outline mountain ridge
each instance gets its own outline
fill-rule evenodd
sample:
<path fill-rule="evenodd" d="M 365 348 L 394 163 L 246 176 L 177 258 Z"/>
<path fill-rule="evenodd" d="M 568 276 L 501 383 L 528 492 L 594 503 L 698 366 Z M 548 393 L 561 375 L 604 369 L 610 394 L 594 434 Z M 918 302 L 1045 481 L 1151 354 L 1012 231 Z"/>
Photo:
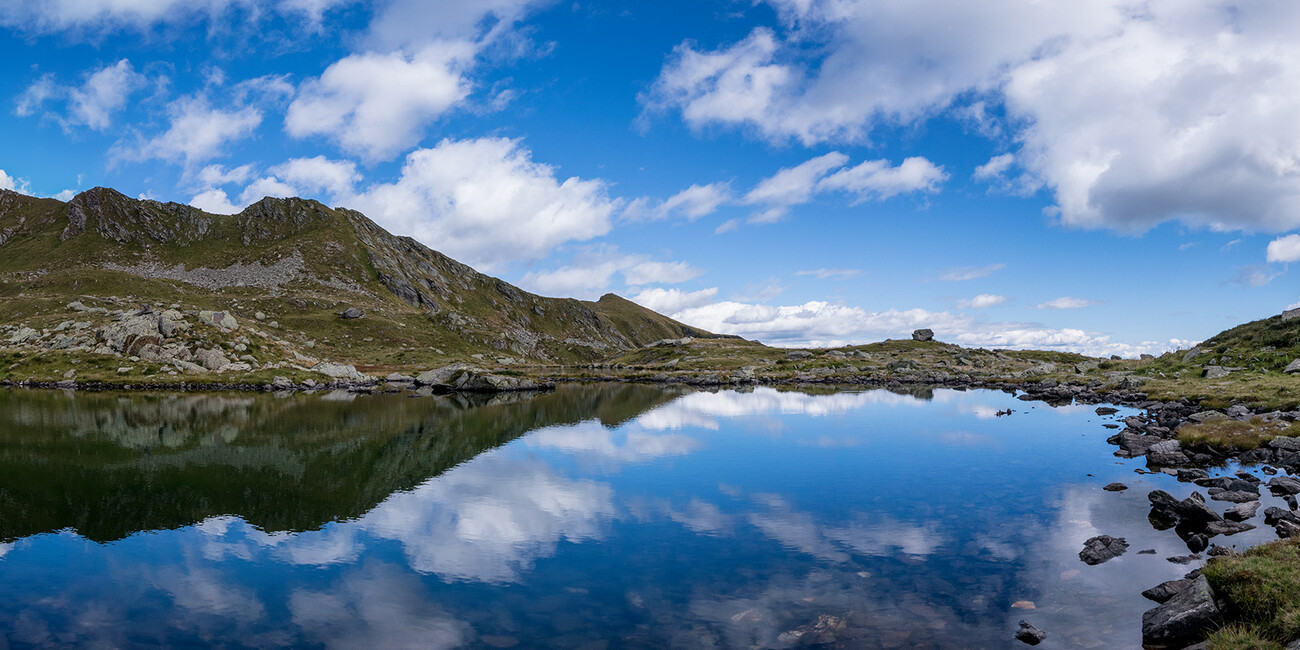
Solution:
<path fill-rule="evenodd" d="M 663 339 L 720 336 L 678 322 L 610 293 L 596 301 L 543 297 L 479 272 L 409 237 L 393 235 L 358 211 L 331 207 L 310 199 L 266 197 L 234 215 L 215 215 L 187 205 L 131 198 L 110 188 L 95 187 L 65 202 L 0 190 L 0 276 L 27 275 L 31 283 L 22 299 L 123 296 L 138 302 L 179 303 L 197 308 L 232 311 L 246 319 L 265 312 L 302 332 L 320 332 L 324 340 L 339 331 L 338 311 L 357 306 L 395 340 L 406 340 L 407 348 L 428 347 L 428 363 L 475 355 L 505 355 L 525 361 L 552 363 L 595 361 Z M 381 366 L 394 362 L 381 350 L 355 350 L 348 351 L 362 363 Z M 0 297 L 15 299 L 12 283 L 6 281 Z M 429 336 L 411 336 L 420 329 Z"/>

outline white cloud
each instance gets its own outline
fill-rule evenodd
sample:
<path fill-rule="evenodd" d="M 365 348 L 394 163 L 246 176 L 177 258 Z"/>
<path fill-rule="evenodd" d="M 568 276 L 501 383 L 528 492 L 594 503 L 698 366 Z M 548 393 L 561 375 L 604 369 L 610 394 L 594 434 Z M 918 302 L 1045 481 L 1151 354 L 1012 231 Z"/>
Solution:
<path fill-rule="evenodd" d="M 812 200 L 818 183 L 827 173 L 846 164 L 849 160 L 848 156 L 838 152 L 832 152 L 809 160 L 795 167 L 782 169 L 772 176 L 761 181 L 741 199 L 743 204 L 750 205 L 763 205 L 768 209 L 750 219 L 752 223 L 765 223 L 775 221 L 784 215 L 791 206 L 807 203 Z"/>
<path fill-rule="evenodd" d="M 1015 161 L 1015 155 L 1010 153 L 1005 153 L 993 157 L 986 163 L 977 167 L 973 174 L 973 178 L 977 180 L 983 180 L 1001 177 L 1011 166 Z"/>
<path fill-rule="evenodd" d="M 18 181 L 13 177 L 9 175 L 2 169 L 0 169 L 0 189 L 7 190 L 16 190 L 18 186 Z"/>
<path fill-rule="evenodd" d="M 712 302 L 718 293 L 717 287 L 688 292 L 673 288 L 669 289 L 661 288 L 646 289 L 632 297 L 631 300 L 649 309 L 663 314 L 674 313 L 693 307 L 698 307 Z"/>
<path fill-rule="evenodd" d="M 257 0 L 44 0 L 37 2 L 29 0 L 0 0 L 0 25 L 24 31 L 49 32 L 66 30 L 98 32 L 124 28 L 144 30 L 158 23 L 186 21 L 204 17 L 217 18 L 238 7 L 256 8 Z"/>
<path fill-rule="evenodd" d="M 858 202 L 870 199 L 884 200 L 899 194 L 921 191 L 935 193 L 939 185 L 948 177 L 941 167 L 922 157 L 908 157 L 898 167 L 892 167 L 886 159 L 867 161 L 853 167 L 839 171 L 823 179 L 817 186 L 820 191 L 837 190 L 855 194 Z"/>
<path fill-rule="evenodd" d="M 603 246 L 586 250 L 574 257 L 568 265 L 551 271 L 530 272 L 520 281 L 523 286 L 544 294 L 593 298 L 610 287 L 614 274 L 621 274 L 626 285 L 633 286 L 662 283 L 669 284 L 684 282 L 699 276 L 702 271 L 684 262 L 670 262 L 654 261 L 642 255 L 623 254 L 614 246 Z"/>
<path fill-rule="evenodd" d="M 334 63 L 318 78 L 305 82 L 289 108 L 285 121 L 286 132 L 295 137 L 324 136 L 335 142 L 345 151 L 361 155 L 371 160 L 386 160 L 421 141 L 425 127 L 466 97 L 471 87 L 462 74 L 475 54 L 475 45 L 465 42 L 437 42 L 426 46 L 410 57 L 400 52 L 353 54 Z"/>
<path fill-rule="evenodd" d="M 1003 263 L 995 263 L 982 267 L 962 267 L 951 269 L 940 275 L 939 280 L 944 281 L 952 281 L 956 282 L 973 280 L 987 277 L 1007 266 Z"/>
<path fill-rule="evenodd" d="M 1300 234 L 1292 234 L 1276 239 L 1268 244 L 1267 251 L 1267 262 L 1283 262 L 1287 263 L 1300 261 Z"/>
<path fill-rule="evenodd" d="M 148 79 L 137 72 L 126 58 L 116 63 L 88 73 L 83 84 L 79 86 L 66 86 L 55 83 L 53 75 L 45 75 L 28 87 L 19 98 L 15 111 L 18 116 L 29 116 L 34 114 L 48 102 L 61 100 L 66 106 L 66 114 L 53 116 L 65 129 L 75 126 L 86 126 L 95 130 L 105 130 L 111 126 L 113 115 L 124 107 L 131 94 L 143 87 Z"/>
<path fill-rule="evenodd" d="M 683 307 L 665 314 L 678 321 L 710 331 L 738 335 L 774 346 L 807 347 L 825 347 L 874 342 L 887 338 L 906 338 L 917 328 L 932 328 L 938 339 L 968 347 L 989 347 L 1015 349 L 1048 349 L 1080 352 L 1085 354 L 1135 356 L 1141 353 L 1157 353 L 1175 349 L 1187 341 L 1125 343 L 1112 341 L 1109 336 L 1072 328 L 1055 329 L 1032 323 L 988 322 L 960 314 L 914 309 L 873 312 L 857 307 L 814 300 L 800 305 L 771 306 L 735 301 L 720 301 Z"/>
<path fill-rule="evenodd" d="M 813 270 L 805 270 L 797 271 L 794 275 L 801 276 L 813 276 L 819 279 L 827 279 L 837 277 L 848 278 L 860 275 L 863 271 L 856 269 L 842 269 L 821 268 Z"/>
<path fill-rule="evenodd" d="M 713 214 L 720 206 L 733 200 L 730 183 L 714 183 L 706 185 L 695 184 L 663 201 L 641 198 L 631 202 L 623 213 L 625 217 L 632 220 L 660 220 L 679 215 L 691 221 Z"/>
<path fill-rule="evenodd" d="M 197 173 L 197 179 L 204 186 L 213 187 L 231 184 L 241 184 L 246 182 L 254 175 L 254 169 L 252 165 L 248 164 L 233 168 L 227 168 L 221 165 L 213 164 L 205 167 Z"/>
<path fill-rule="evenodd" d="M 237 206 L 232 203 L 225 191 L 215 188 L 211 188 L 201 192 L 190 199 L 189 205 L 209 213 L 218 214 L 238 214 L 245 206 Z"/>
<path fill-rule="evenodd" d="M 138 159 L 155 158 L 175 162 L 182 162 L 188 167 L 222 155 L 226 143 L 250 137 L 263 120 L 261 110 L 248 106 L 230 110 L 214 109 L 205 98 L 187 97 L 172 103 L 169 108 L 170 124 L 166 131 L 135 147 L 122 147 L 124 157 Z"/>
<path fill-rule="evenodd" d="M 356 0 L 280 0 L 278 8 L 283 14 L 297 14 L 305 18 L 309 25 L 319 26 L 327 12 L 355 1 Z"/>
<path fill-rule="evenodd" d="M 438 250 L 479 269 L 488 271 L 519 261 L 541 259 L 565 242 L 587 240 L 609 233 L 612 215 L 621 206 L 607 195 L 607 184 L 600 180 L 558 179 L 554 167 L 532 161 L 530 152 L 517 141 L 503 138 L 483 138 L 470 140 L 444 140 L 433 148 L 416 150 L 407 156 L 400 179 L 392 183 L 374 185 L 355 196 L 341 199 L 345 204 L 361 211 L 395 234 L 411 235 Z"/>
<path fill-rule="evenodd" d="M 1035 309 L 1048 309 L 1057 310 L 1078 309 L 1098 305 L 1099 301 L 1063 296 L 1034 306 Z"/>
<path fill-rule="evenodd" d="M 299 189 L 311 192 L 320 192 L 331 197 L 347 196 L 353 192 L 355 187 L 363 178 L 352 161 L 326 159 L 323 155 L 310 158 L 294 158 L 270 169 L 274 176 Z"/>
<path fill-rule="evenodd" d="M 417 49 L 433 40 L 473 40 L 485 43 L 490 42 L 506 34 L 531 11 L 538 7 L 550 4 L 554 0 L 441 0 L 437 3 L 426 0 L 389 0 L 380 8 L 370 26 L 368 38 L 372 46 L 390 50 Z"/>
<path fill-rule="evenodd" d="M 806 145 L 865 141 L 876 126 L 914 125 L 938 113 L 964 114 L 977 103 L 986 119 L 995 104 L 1006 116 L 1004 125 L 1020 148 L 1011 153 L 1031 184 L 1045 184 L 1054 195 L 1059 219 L 1067 225 L 1137 231 L 1171 219 L 1211 228 L 1283 231 L 1300 226 L 1300 214 L 1293 209 L 1300 196 L 1300 127 L 1293 118 L 1300 110 L 1300 88 L 1289 81 L 1300 74 L 1300 52 L 1291 46 L 1300 36 L 1300 6 L 1285 2 L 1226 6 L 1217 0 L 1151 0 L 1137 10 L 1126 0 L 1056 3 L 1023 0 L 910 2 L 906 0 L 768 0 L 780 17 L 778 29 L 758 28 L 743 40 L 707 52 L 688 42 L 676 48 L 644 102 L 649 109 L 675 109 L 691 127 L 740 126 L 775 142 L 798 140 Z M 983 172 L 991 175 L 1004 162 L 995 158 Z"/>
<path fill-rule="evenodd" d="M 669 456 L 682 456 L 697 450 L 703 446 L 697 439 L 682 435 L 666 435 L 632 431 L 623 433 L 621 441 L 615 439 L 614 433 L 594 420 L 573 426 L 543 428 L 532 433 L 523 441 L 528 447 L 559 451 L 579 456 L 595 457 L 606 463 L 637 463 Z"/>
<path fill-rule="evenodd" d="M 1002 305 L 1008 302 L 1008 298 L 1006 296 L 991 294 L 980 294 L 972 298 L 959 301 L 958 304 L 959 308 L 968 309 L 982 309 Z"/>

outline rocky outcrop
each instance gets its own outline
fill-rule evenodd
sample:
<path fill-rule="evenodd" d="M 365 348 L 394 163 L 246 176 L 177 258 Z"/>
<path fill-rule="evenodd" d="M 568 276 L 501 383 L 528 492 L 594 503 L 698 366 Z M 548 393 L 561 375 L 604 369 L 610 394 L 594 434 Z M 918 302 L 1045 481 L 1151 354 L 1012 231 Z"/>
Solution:
<path fill-rule="evenodd" d="M 1083 550 L 1079 554 L 1080 559 L 1087 565 L 1098 565 L 1123 554 L 1128 549 L 1128 542 L 1123 538 L 1118 538 L 1105 535 L 1101 535 L 1089 539 L 1085 542 Z"/>
<path fill-rule="evenodd" d="M 426 386 L 439 390 L 462 392 L 500 392 L 535 390 L 551 387 L 550 385 L 523 378 L 493 374 L 481 369 L 462 364 L 452 364 L 417 375 L 414 380 L 417 385 Z"/>
<path fill-rule="evenodd" d="M 916 329 L 912 334 L 912 339 L 915 341 L 932 341 L 934 338 L 934 333 L 930 328 Z"/>
<path fill-rule="evenodd" d="M 1214 593 L 1205 577 L 1198 576 L 1164 603 L 1157 607 L 1144 613 L 1142 623 L 1143 644 L 1166 647 L 1193 642 L 1203 637 L 1206 631 L 1220 619 L 1221 612 Z"/>

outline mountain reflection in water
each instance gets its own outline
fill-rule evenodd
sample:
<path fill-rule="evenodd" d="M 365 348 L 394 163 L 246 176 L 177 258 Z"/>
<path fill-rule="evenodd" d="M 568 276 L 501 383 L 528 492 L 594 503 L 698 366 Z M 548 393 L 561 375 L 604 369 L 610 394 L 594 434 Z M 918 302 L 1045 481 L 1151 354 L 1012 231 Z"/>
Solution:
<path fill-rule="evenodd" d="M 133 395 L 0 391 L 0 647 L 182 645 L 372 647 L 1007 647 L 1020 617 L 1049 632 L 1047 647 L 1132 647 L 1140 640 L 1141 589 L 1186 572 L 1163 557 L 1185 552 L 1175 536 L 1155 531 L 1146 522 L 1146 492 L 1159 487 L 1181 498 L 1190 490 L 1165 476 L 1137 476 L 1137 461 L 1112 458 L 1093 407 L 1051 408 L 990 391 L 724 391 L 604 384 L 493 398 L 320 395 Z M 1157 548 L 1157 556 L 1131 553 L 1093 568 L 1078 561 L 1082 540 L 1101 533 L 1127 537 L 1133 549 Z M 1099 487 L 1119 479 L 1131 486 L 1126 493 L 1103 492 Z"/>

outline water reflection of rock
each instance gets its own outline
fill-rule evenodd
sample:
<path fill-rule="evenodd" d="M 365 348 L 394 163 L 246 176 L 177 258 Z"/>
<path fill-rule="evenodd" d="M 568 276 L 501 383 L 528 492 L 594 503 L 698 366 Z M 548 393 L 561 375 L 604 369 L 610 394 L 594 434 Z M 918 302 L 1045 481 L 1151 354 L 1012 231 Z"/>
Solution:
<path fill-rule="evenodd" d="M 537 396 L 441 397 L 369 396 L 343 403 L 312 396 L 228 395 L 119 395 L 0 391 L 0 541 L 71 527 L 92 540 L 113 540 L 140 531 L 188 525 L 216 515 L 235 514 L 266 530 L 311 530 L 329 521 L 359 517 L 394 492 L 410 489 L 476 455 L 539 428 L 594 419 L 613 427 L 681 394 L 655 387 L 611 385 L 597 387 L 572 387 Z"/>

